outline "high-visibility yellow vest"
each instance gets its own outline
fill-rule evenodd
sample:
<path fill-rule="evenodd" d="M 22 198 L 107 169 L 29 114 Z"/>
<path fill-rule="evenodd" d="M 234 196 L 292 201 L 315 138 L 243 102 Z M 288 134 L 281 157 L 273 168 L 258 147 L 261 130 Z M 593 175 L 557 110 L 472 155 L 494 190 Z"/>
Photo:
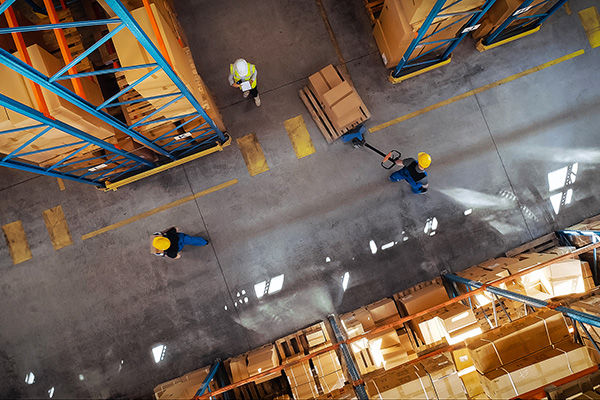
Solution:
<path fill-rule="evenodd" d="M 234 81 L 237 83 L 241 81 L 249 81 L 256 70 L 255 65 L 248 63 L 248 71 L 247 75 L 241 77 L 236 69 L 235 71 L 234 64 L 230 64 L 230 72 L 233 76 L 234 77 Z M 254 88 L 257 86 L 257 82 L 253 80 L 251 87 Z"/>

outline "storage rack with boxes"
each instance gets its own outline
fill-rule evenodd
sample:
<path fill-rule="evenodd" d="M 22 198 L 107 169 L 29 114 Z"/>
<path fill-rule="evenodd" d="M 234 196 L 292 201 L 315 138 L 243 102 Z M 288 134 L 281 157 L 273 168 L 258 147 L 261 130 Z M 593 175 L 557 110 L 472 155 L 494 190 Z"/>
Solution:
<path fill-rule="evenodd" d="M 480 39 L 476 46 L 479 51 L 484 51 L 538 31 L 544 21 L 566 3 L 567 0 L 497 0 L 481 21 L 481 25 L 479 29 L 472 34 L 475 39 Z"/>
<path fill-rule="evenodd" d="M 0 90 L 0 152 L 5 154 L 0 160 L 0 165 L 91 184 L 104 189 L 114 189 L 127 183 L 189 160 L 220 150 L 230 142 L 213 99 L 196 70 L 169 0 L 127 0 L 128 9 L 120 0 L 99 1 L 103 8 L 89 6 L 95 0 L 81 0 L 95 16 L 74 17 L 68 10 L 56 11 L 50 0 L 44 1 L 49 18 L 34 25 L 20 14 L 19 9 L 28 11 L 29 3 L 6 0 L 0 6 L 0 15 L 4 14 L 8 27 L 0 27 L 0 37 L 3 37 L 0 59 L 4 84 Z M 104 65 L 106 57 L 102 57 L 102 63 L 95 71 L 89 58 L 109 44 L 119 60 L 110 67 Z M 105 35 L 84 35 L 86 29 L 104 27 Z M 114 90 L 105 84 L 103 93 L 99 84 L 100 78 L 104 81 L 112 79 Z M 92 37 L 92 43 L 83 47 L 82 36 Z M 41 39 L 30 33 L 45 32 Z M 15 39 L 13 46 L 6 38 L 11 36 Z M 107 10 L 108 18 L 104 18 L 102 9 Z"/>
<path fill-rule="evenodd" d="M 600 223 L 598 217 L 557 233 L 559 237 L 548 235 L 509 252 L 505 256 L 489 260 L 454 275 L 450 273 L 337 317 L 329 316 L 329 324 L 319 323 L 225 362 L 228 380 L 211 383 L 207 373 L 202 387 L 211 391 L 199 391 L 198 380 L 187 393 L 196 393 L 195 398 L 224 398 L 233 391 L 235 398 L 302 399 L 430 398 L 437 399 L 543 398 L 549 390 L 562 394 L 562 385 L 575 395 L 574 382 L 589 396 L 594 386 L 590 382 L 600 360 L 600 291 L 595 286 L 589 262 L 600 245 L 597 229 Z M 156 399 L 165 399 L 163 383 L 155 389 Z"/>
<path fill-rule="evenodd" d="M 439 67 L 448 63 L 453 50 L 467 34 L 479 27 L 478 22 L 496 0 L 385 0 L 378 17 L 374 19 L 373 33 L 385 66 L 394 69 L 390 77 L 390 81 L 397 83 L 423 72 Z"/>
<path fill-rule="evenodd" d="M 366 8 L 373 23 L 373 33 L 384 64 L 388 68 L 394 68 L 389 78 L 391 82 L 397 83 L 450 62 L 452 52 L 467 34 L 471 33 L 475 39 L 480 39 L 476 47 L 480 52 L 537 31 L 545 20 L 564 4 L 565 0 L 386 0 L 384 1 L 365 1 Z"/>

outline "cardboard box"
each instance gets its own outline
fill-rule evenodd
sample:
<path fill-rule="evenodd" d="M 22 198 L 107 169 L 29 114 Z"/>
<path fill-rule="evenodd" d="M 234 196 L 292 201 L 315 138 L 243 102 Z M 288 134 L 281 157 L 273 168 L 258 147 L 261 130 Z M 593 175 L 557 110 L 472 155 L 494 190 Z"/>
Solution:
<path fill-rule="evenodd" d="M 309 87 L 323 107 L 323 95 L 330 90 L 342 83 L 343 79 L 333 65 L 330 64 L 321 70 L 314 74 L 309 77 Z"/>
<path fill-rule="evenodd" d="M 421 398 L 432 399 L 436 398 L 434 387 L 426 372 L 421 368 L 414 366 L 408 366 L 406 367 L 389 371 L 383 375 L 374 378 L 365 382 L 367 386 L 367 392 L 370 398 L 379 398 L 379 396 L 384 399 L 398 399 Z"/>
<path fill-rule="evenodd" d="M 482 385 L 480 381 L 480 373 L 475 370 L 470 372 L 462 375 L 459 372 L 459 376 L 462 381 L 466 391 L 469 398 L 474 398 L 479 395 L 485 393 Z"/>
<path fill-rule="evenodd" d="M 292 392 L 295 399 L 310 399 L 315 398 L 318 394 L 317 388 L 315 384 L 307 384 L 300 386 L 291 388 Z"/>
<path fill-rule="evenodd" d="M 285 368 L 285 372 L 291 387 L 295 387 L 310 384 L 314 385 L 315 383 L 313 379 L 309 363 L 307 360 L 298 364 L 293 365 L 289 367 Z"/>
<path fill-rule="evenodd" d="M 474 365 L 471 357 L 467 348 L 455 350 L 452 353 L 453 360 L 456 367 L 457 371 L 461 371 L 471 367 Z"/>
<path fill-rule="evenodd" d="M 306 335 L 307 340 L 309 347 L 314 347 L 326 342 L 327 340 L 326 336 L 322 330 L 318 330 L 318 331 L 313 332 Z"/>
<path fill-rule="evenodd" d="M 567 325 L 562 313 L 547 309 L 543 309 L 535 313 L 519 319 L 513 322 L 491 330 L 480 335 L 466 340 L 466 344 L 474 364 L 479 372 L 486 373 L 553 344 L 570 337 Z"/>
<path fill-rule="evenodd" d="M 467 399 L 466 391 L 463 385 L 462 381 L 456 372 L 434 381 L 433 382 L 434 388 L 439 399 Z"/>
<path fill-rule="evenodd" d="M 444 286 L 436 283 L 419 289 L 410 294 L 397 299 L 397 300 L 403 308 L 408 316 L 445 302 L 449 300 L 448 295 Z"/>
<path fill-rule="evenodd" d="M 315 398 L 318 400 L 324 400 L 335 399 L 342 400 L 340 399 L 349 400 L 356 400 L 357 398 L 356 393 L 353 388 L 351 384 L 346 384 L 345 386 L 339 389 L 332 390 L 330 393 L 325 393 Z"/>
<path fill-rule="evenodd" d="M 207 376 L 209 375 L 211 367 L 208 366 L 186 374 L 182 376 L 156 386 L 154 389 L 155 398 L 158 400 L 173 399 L 192 398 L 196 393 L 198 389 L 202 384 Z M 217 389 L 216 382 L 211 381 L 210 386 L 211 391 Z"/>
<path fill-rule="evenodd" d="M 323 376 L 319 376 L 319 382 L 324 393 L 328 393 L 334 391 L 334 390 L 343 388 L 346 380 L 341 370 L 338 370 L 330 374 Z"/>
<path fill-rule="evenodd" d="M 363 307 L 352 312 L 341 315 L 340 319 L 348 337 L 349 338 L 359 335 L 375 327 L 375 324 L 372 318 L 370 313 Z"/>
<path fill-rule="evenodd" d="M 356 113 L 362 104 L 360 97 L 357 94 L 352 86 L 346 81 L 345 81 L 323 94 L 324 108 L 326 113 L 330 118 L 334 122 L 344 118 L 350 113 Z"/>
<path fill-rule="evenodd" d="M 487 395 L 492 398 L 511 398 L 541 387 L 588 368 L 594 365 L 587 348 L 572 342 L 568 339 L 553 346 L 541 350 L 511 363 L 505 365 L 501 368 L 486 373 L 481 380 L 482 385 Z"/>
<path fill-rule="evenodd" d="M 233 383 L 240 381 L 249 377 L 247 366 L 247 362 L 246 355 L 241 355 L 230 359 L 229 367 L 231 372 L 232 378 Z"/>
<path fill-rule="evenodd" d="M 314 357 L 312 360 L 317 372 L 317 376 L 324 376 L 335 372 L 341 370 L 341 365 L 338 357 L 336 352 L 332 350 L 323 354 Z"/>
<path fill-rule="evenodd" d="M 369 305 L 365 307 L 369 312 L 373 320 L 376 325 L 392 322 L 400 319 L 399 313 L 394 300 L 389 298 L 386 298 L 379 301 Z"/>
<path fill-rule="evenodd" d="M 413 321 L 417 328 L 415 332 L 419 338 L 427 344 L 432 344 L 445 338 L 449 344 L 454 344 L 481 333 L 481 329 L 478 324 L 472 310 L 468 307 L 460 303 L 455 303 L 432 313 L 414 319 Z"/>
<path fill-rule="evenodd" d="M 384 4 L 381 12 L 375 24 L 373 34 L 381 54 L 384 65 L 388 68 L 394 67 L 398 64 L 414 38 L 414 33 L 412 28 L 408 22 L 399 0 L 386 0 Z"/>
<path fill-rule="evenodd" d="M 515 12 L 522 2 L 518 0 L 496 0 L 494 4 L 491 6 L 486 15 L 490 22 L 495 26 L 499 26 L 503 22 L 511 15 Z"/>
<path fill-rule="evenodd" d="M 271 344 L 250 352 L 249 352 L 247 357 L 248 363 L 247 369 L 250 376 L 253 376 L 279 365 L 279 359 L 274 345 Z M 274 376 L 269 375 L 271 380 L 272 377 L 280 375 L 280 373 L 276 373 Z"/>
<path fill-rule="evenodd" d="M 409 23 L 414 29 L 420 28 L 422 24 L 432 10 L 436 2 L 435 0 L 401 0 L 402 8 Z M 447 0 L 443 7 L 444 9 L 444 14 L 458 13 L 470 11 L 482 6 L 486 0 L 469 0 L 456 3 L 454 0 Z M 433 22 L 438 22 L 444 18 L 440 17 L 433 20 Z"/>

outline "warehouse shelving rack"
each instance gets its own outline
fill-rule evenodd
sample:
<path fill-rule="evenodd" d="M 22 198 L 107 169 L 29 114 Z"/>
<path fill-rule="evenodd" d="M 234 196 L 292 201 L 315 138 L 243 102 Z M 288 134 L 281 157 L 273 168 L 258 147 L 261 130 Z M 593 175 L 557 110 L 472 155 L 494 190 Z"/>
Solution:
<path fill-rule="evenodd" d="M 130 183 L 139 172 L 141 177 L 164 170 L 170 166 L 220 150 L 231 142 L 228 135 L 220 130 L 172 67 L 158 29 L 154 30 L 162 52 L 156 47 L 122 3 L 118 0 L 105 0 L 116 18 L 69 22 L 59 22 L 52 0 L 44 0 L 45 10 L 49 15 L 51 24 L 27 26 L 18 26 L 12 6 L 16 0 L 0 0 L 0 12 L 5 14 L 10 27 L 0 29 L 0 34 L 11 34 L 23 61 L 5 50 L 0 48 L 0 63 L 25 77 L 33 86 L 37 110 L 0 94 L 0 105 L 39 122 L 30 126 L 2 131 L 0 135 L 35 130 L 35 134 L 20 147 L 0 159 L 0 165 L 36 173 L 90 184 L 100 188 L 116 190 L 126 178 Z M 122 150 L 107 141 L 96 138 L 49 115 L 41 89 L 45 89 L 78 107 L 140 143 L 160 156 L 164 162 L 160 166 L 156 163 Z M 155 62 L 123 67 L 115 65 L 111 68 L 88 72 L 77 73 L 76 67 L 80 62 L 121 31 L 127 29 Z M 54 30 L 66 66 L 52 76 L 47 76 L 32 67 L 21 33 L 34 31 Z M 101 104 L 91 104 L 86 100 L 79 80 L 98 75 L 109 74 L 138 69 L 148 71 L 145 75 L 110 97 Z M 110 25 L 115 28 L 73 60 L 62 29 L 95 26 Z M 177 89 L 176 92 L 147 98 L 119 101 L 119 97 L 133 89 L 144 80 L 157 73 L 165 74 Z M 110 114 L 107 109 L 165 98 L 165 103 L 157 107 L 152 113 L 130 124 L 123 122 Z M 18 157 L 68 147 L 77 150 L 47 168 L 20 161 Z M 59 130 L 77 139 L 70 144 L 28 151 L 35 141 L 53 129 Z M 104 157 L 98 157 L 98 165 L 79 169 L 72 158 L 93 144 L 105 151 Z M 136 128 L 161 123 L 171 121 L 175 124 L 174 128 L 154 139 L 145 138 Z M 164 118 L 155 118 L 177 102 L 188 102 L 195 111 Z M 71 80 L 75 93 L 60 84 L 61 80 Z M 148 1 L 144 0 L 151 22 L 153 18 Z M 193 122 L 197 125 L 190 129 L 185 126 Z"/>
<path fill-rule="evenodd" d="M 484 51 L 501 45 L 536 32 L 539 30 L 543 22 L 567 2 L 569 0 L 555 0 L 554 4 L 545 12 L 537 12 L 531 15 L 522 15 L 532 10 L 541 9 L 543 5 L 552 4 L 552 0 L 545 0 L 533 5 L 536 0 L 525 0 L 514 13 L 495 29 L 486 37 L 480 40 L 477 45 L 478 51 Z"/>
<path fill-rule="evenodd" d="M 543 268 L 560 261 L 589 252 L 595 252 L 600 246 L 600 241 L 595 241 L 590 244 L 575 250 L 570 253 L 560 255 L 527 269 L 487 284 L 460 277 L 448 272 L 442 275 L 447 287 L 451 293 L 457 282 L 465 285 L 470 289 L 467 293 L 459 294 L 456 290 L 453 296 L 447 301 L 423 311 L 401 318 L 391 323 L 377 327 L 367 332 L 348 339 L 345 339 L 337 324 L 336 319 L 332 316 L 327 317 L 336 336 L 337 342 L 314 353 L 302 357 L 293 361 L 262 372 L 254 376 L 220 388 L 209 393 L 198 391 L 193 399 L 207 399 L 221 394 L 227 399 L 227 392 L 293 365 L 297 364 L 329 351 L 340 349 L 348 368 L 348 374 L 352 381 L 358 399 L 368 399 L 362 379 L 347 347 L 352 343 L 363 339 L 370 335 L 383 332 L 391 328 L 399 328 L 407 322 L 459 302 L 469 302 L 472 297 L 487 291 L 496 298 L 503 297 L 519 302 L 531 308 L 537 308 L 548 307 L 560 312 L 572 320 L 575 328 L 580 327 L 583 332 L 595 346 L 596 350 L 600 355 L 600 345 L 593 340 L 586 325 L 600 328 L 600 316 L 586 313 L 558 304 L 551 303 L 500 288 L 500 285 L 507 283 L 535 270 Z M 389 370 L 391 371 L 436 355 L 464 347 L 462 343 L 443 347 Z M 595 366 L 571 375 L 554 383 L 556 387 L 576 380 L 598 371 L 599 367 Z M 520 397 L 525 398 L 544 398 L 544 388 L 539 388 Z M 207 388 L 215 374 L 209 374 L 200 388 Z M 585 235 L 587 231 L 580 231 Z"/>
<path fill-rule="evenodd" d="M 481 9 L 458 13 L 446 13 L 447 9 L 460 3 L 464 0 L 457 0 L 446 6 L 447 0 L 438 0 L 433 8 L 419 29 L 416 36 L 412 41 L 399 63 L 392 72 L 389 78 L 392 83 L 399 83 L 409 78 L 439 67 L 448 64 L 451 60 L 451 55 L 455 48 L 464 38 L 468 33 L 478 28 L 479 26 L 478 22 L 493 4 L 496 0 L 486 0 Z M 460 16 L 460 18 L 452 24 L 437 32 L 427 35 L 427 32 L 437 18 L 453 16 Z M 449 39 L 436 39 L 436 36 L 455 25 L 463 25 L 457 36 Z M 434 47 L 424 53 L 413 56 L 416 50 L 421 48 L 427 45 L 434 45 Z"/>

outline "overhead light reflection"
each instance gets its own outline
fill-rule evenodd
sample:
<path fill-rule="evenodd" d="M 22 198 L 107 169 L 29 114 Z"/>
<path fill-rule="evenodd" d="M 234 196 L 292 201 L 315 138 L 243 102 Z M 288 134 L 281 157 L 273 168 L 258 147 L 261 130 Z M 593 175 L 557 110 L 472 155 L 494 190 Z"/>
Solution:
<path fill-rule="evenodd" d="M 394 246 L 395 242 L 393 241 L 391 242 L 390 242 L 384 245 L 382 245 L 381 250 L 385 250 Z"/>
<path fill-rule="evenodd" d="M 35 376 L 33 372 L 29 372 L 26 376 L 25 378 L 25 382 L 30 385 L 34 383 L 35 381 Z"/>
<path fill-rule="evenodd" d="M 53 386 L 52 388 L 48 390 L 49 398 L 52 398 L 55 390 Z"/>
<path fill-rule="evenodd" d="M 342 287 L 344 292 L 345 292 L 348 286 L 349 280 L 349 272 L 345 272 L 342 278 Z"/>
<path fill-rule="evenodd" d="M 372 254 L 376 254 L 378 249 L 376 244 L 373 239 L 369 243 L 369 244 Z"/>
<path fill-rule="evenodd" d="M 553 191 L 561 188 L 565 186 L 565 182 L 567 177 L 568 167 L 564 167 L 557 170 L 548 173 L 548 177 L 549 191 Z"/>
<path fill-rule="evenodd" d="M 166 350 L 166 346 L 161 344 L 162 345 L 158 345 L 153 348 L 152 347 L 152 352 L 154 359 L 155 363 L 157 363 L 163 360 L 165 356 Z M 83 377 L 82 375 L 81 375 L 80 376 L 81 381 Z"/>
<path fill-rule="evenodd" d="M 276 292 L 282 289 L 284 280 L 284 274 L 282 274 L 270 279 L 272 280 L 271 281 L 269 287 L 268 294 L 271 294 Z"/>

